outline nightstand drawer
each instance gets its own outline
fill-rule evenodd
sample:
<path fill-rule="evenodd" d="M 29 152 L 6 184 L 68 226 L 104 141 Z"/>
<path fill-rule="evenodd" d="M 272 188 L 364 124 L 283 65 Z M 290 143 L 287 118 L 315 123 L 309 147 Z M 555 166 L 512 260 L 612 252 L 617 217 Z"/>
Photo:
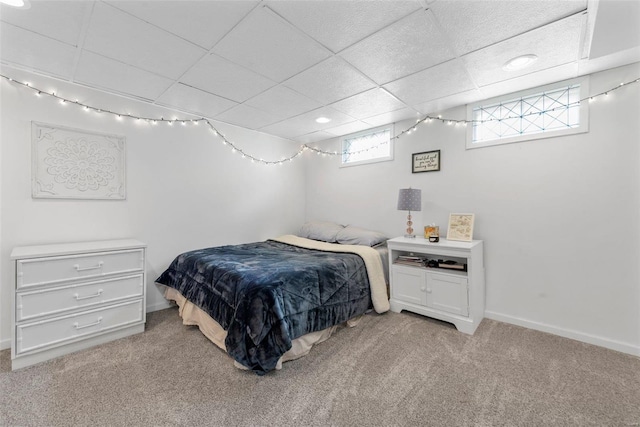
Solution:
<path fill-rule="evenodd" d="M 16 321 L 19 322 L 36 317 L 53 315 L 80 308 L 101 304 L 110 303 L 129 298 L 143 296 L 143 274 L 100 280 L 80 284 L 16 293 Z"/>
<path fill-rule="evenodd" d="M 140 271 L 144 270 L 144 251 L 140 249 L 93 253 L 88 254 L 54 257 L 24 259 L 16 261 L 16 282 L 17 290 L 42 285 L 95 277 Z"/>
<path fill-rule="evenodd" d="M 61 344 L 90 335 L 95 335 L 112 330 L 116 328 L 143 322 L 143 300 L 137 300 L 71 315 L 16 326 L 16 354 L 20 354 L 50 347 Z"/>

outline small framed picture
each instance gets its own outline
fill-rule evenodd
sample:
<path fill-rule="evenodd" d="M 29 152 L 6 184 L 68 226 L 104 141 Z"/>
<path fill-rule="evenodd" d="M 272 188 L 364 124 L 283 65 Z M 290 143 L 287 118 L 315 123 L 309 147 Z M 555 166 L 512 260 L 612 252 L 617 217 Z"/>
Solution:
<path fill-rule="evenodd" d="M 449 215 L 449 220 L 447 236 L 447 240 L 468 241 L 472 241 L 474 224 L 474 214 L 462 213 L 453 213 Z"/>
<path fill-rule="evenodd" d="M 440 171 L 440 163 L 441 157 L 440 150 L 435 150 L 431 151 L 418 153 L 412 153 L 412 173 L 416 173 L 436 171 Z"/>

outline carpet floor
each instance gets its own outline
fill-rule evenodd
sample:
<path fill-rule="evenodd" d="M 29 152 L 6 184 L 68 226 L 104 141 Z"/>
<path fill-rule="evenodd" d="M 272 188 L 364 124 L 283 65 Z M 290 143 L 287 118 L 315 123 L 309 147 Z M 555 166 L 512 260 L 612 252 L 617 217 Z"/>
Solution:
<path fill-rule="evenodd" d="M 640 358 L 548 334 L 485 319 L 473 337 L 460 333 L 451 325 L 409 313 L 368 314 L 356 328 L 340 328 L 331 339 L 316 346 L 309 356 L 283 364 L 283 369 L 262 377 L 236 369 L 228 356 L 207 340 L 196 327 L 183 326 L 175 307 L 148 314 L 146 332 L 16 371 L 10 371 L 10 350 L 0 351 L 0 425 L 5 426 L 316 426 L 640 426 Z"/>

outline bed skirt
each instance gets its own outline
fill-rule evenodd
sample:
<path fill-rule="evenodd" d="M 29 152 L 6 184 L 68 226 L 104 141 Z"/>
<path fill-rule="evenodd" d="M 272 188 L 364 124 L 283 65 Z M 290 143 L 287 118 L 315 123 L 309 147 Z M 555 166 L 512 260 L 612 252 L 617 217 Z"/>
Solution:
<path fill-rule="evenodd" d="M 227 333 L 215 320 L 204 311 L 194 304 L 189 301 L 181 294 L 173 288 L 159 284 L 164 290 L 164 296 L 167 300 L 175 302 L 179 308 L 179 314 L 182 319 L 184 325 L 197 326 L 202 333 L 211 341 L 221 349 L 226 352 L 225 341 Z M 335 331 L 339 325 L 335 325 L 323 330 L 309 333 L 293 340 L 291 349 L 284 353 L 278 361 L 275 369 L 280 370 L 283 362 L 297 359 L 308 354 L 314 345 L 327 340 Z M 351 319 L 344 323 L 347 327 L 352 327 L 356 326 L 364 315 L 360 315 Z M 247 369 L 246 367 L 234 360 L 235 366 L 241 369 Z"/>

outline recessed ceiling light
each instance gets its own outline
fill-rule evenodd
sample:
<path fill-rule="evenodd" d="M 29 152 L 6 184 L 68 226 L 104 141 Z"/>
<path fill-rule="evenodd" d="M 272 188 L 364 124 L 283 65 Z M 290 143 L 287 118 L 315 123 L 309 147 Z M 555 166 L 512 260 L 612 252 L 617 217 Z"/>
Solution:
<path fill-rule="evenodd" d="M 0 0 L 0 3 L 10 6 L 23 9 L 27 9 L 31 7 L 30 6 L 29 0 Z"/>
<path fill-rule="evenodd" d="M 327 123 L 331 121 L 331 119 L 326 117 L 318 117 L 315 121 L 318 123 L 323 123 L 321 124 Z"/>
<path fill-rule="evenodd" d="M 522 69 L 530 66 L 537 61 L 538 57 L 533 54 L 529 54 L 525 55 L 519 56 L 507 61 L 503 66 L 504 71 L 513 71 Z"/>

